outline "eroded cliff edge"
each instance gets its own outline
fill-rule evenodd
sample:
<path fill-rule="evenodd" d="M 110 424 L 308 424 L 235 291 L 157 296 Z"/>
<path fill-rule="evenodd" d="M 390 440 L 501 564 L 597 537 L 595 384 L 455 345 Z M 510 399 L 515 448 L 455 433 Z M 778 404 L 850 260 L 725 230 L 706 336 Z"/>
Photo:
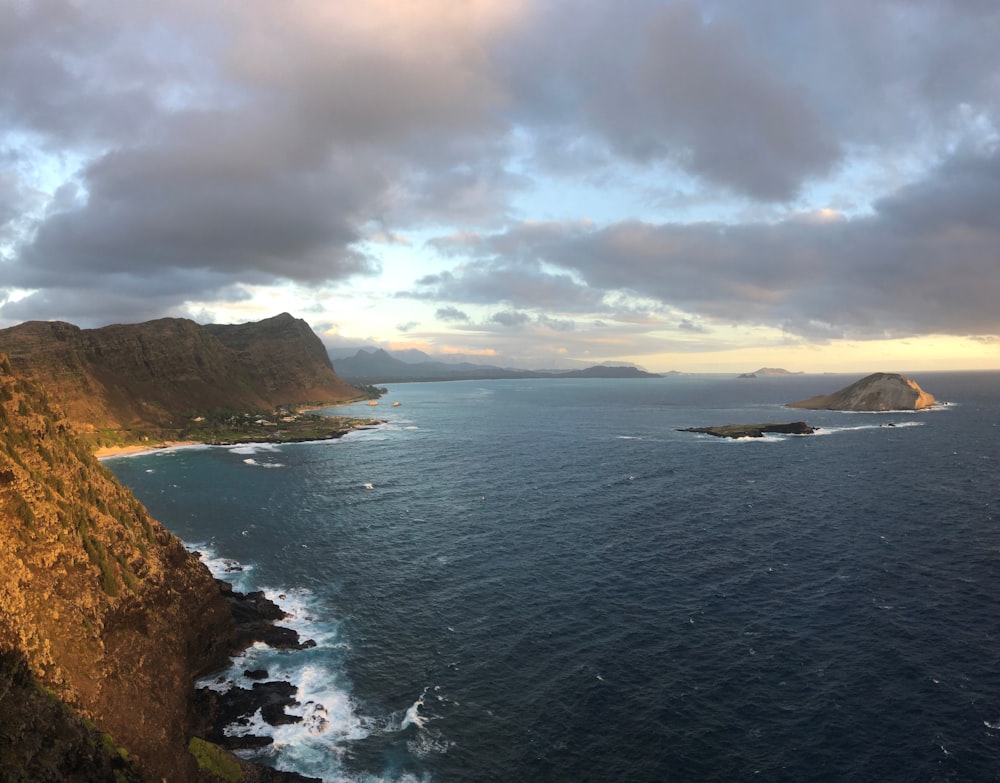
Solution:
<path fill-rule="evenodd" d="M 0 355 L 0 708 L 4 717 L 0 731 L 0 767 L 10 780 L 152 780 L 189 781 L 206 779 L 186 747 L 193 678 L 224 665 L 235 632 L 228 606 L 208 570 L 156 521 L 70 431 L 70 425 L 37 385 L 13 373 L 7 357 Z"/>

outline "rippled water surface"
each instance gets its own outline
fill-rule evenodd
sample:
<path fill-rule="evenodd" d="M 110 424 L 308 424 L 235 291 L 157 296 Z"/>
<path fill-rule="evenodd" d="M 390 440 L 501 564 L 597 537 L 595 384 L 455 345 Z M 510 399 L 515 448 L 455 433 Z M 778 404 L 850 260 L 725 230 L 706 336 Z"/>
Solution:
<path fill-rule="evenodd" d="M 780 403 L 838 389 L 859 376 L 802 376 L 745 380 L 719 376 L 671 376 L 657 380 L 546 380 L 397 385 L 377 408 L 350 406 L 359 416 L 376 412 L 390 423 L 334 442 L 282 446 L 185 449 L 108 462 L 166 526 L 205 553 L 218 568 L 226 558 L 245 567 L 228 575 L 242 587 L 271 589 L 318 647 L 295 654 L 253 648 L 237 668 L 259 665 L 298 684 L 303 722 L 277 730 L 269 763 L 334 780 L 531 781 L 807 780 L 1000 781 L 1000 373 L 913 375 L 924 388 L 951 405 L 920 413 L 853 414 L 785 410 Z M 681 427 L 800 419 L 821 427 L 819 434 L 734 441 L 676 431 Z"/>

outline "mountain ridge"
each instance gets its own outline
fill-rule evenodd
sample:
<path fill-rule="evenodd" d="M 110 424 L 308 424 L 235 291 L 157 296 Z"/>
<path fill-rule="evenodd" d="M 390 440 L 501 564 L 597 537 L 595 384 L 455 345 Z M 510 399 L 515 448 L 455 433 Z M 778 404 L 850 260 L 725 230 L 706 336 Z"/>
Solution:
<path fill-rule="evenodd" d="M 41 383 L 50 394 L 59 401 L 77 432 L 94 434 L 96 440 L 117 438 L 129 442 L 177 429 L 193 416 L 219 410 L 269 410 L 281 405 L 334 404 L 363 398 L 364 394 L 338 377 L 320 340 L 304 321 L 284 313 L 258 322 L 233 325 L 200 325 L 188 319 L 166 318 L 135 324 L 116 324 L 89 330 L 62 322 L 31 321 L 0 331 L 0 351 L 7 354 L 13 369 Z"/>
<path fill-rule="evenodd" d="M 333 366 L 341 377 L 360 384 L 392 383 L 430 381 L 510 379 L 533 378 L 639 378 L 662 377 L 658 374 L 650 373 L 633 366 L 596 365 L 578 370 L 546 371 L 505 368 L 489 365 L 481 365 L 467 362 L 451 363 L 436 361 L 403 361 L 384 349 L 379 348 L 371 351 L 360 349 L 352 356 L 333 360 Z"/>

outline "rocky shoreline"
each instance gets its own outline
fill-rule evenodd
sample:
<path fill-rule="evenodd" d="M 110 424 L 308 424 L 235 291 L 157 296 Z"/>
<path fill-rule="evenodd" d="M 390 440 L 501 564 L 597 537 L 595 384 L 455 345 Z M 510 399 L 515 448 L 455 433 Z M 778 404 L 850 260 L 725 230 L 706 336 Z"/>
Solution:
<path fill-rule="evenodd" d="M 217 690 L 207 686 L 196 689 L 192 705 L 196 735 L 229 752 L 246 749 L 260 749 L 273 742 L 270 736 L 249 733 L 234 735 L 225 733 L 228 726 L 249 726 L 258 711 L 265 722 L 273 727 L 301 722 L 304 718 L 286 711 L 300 705 L 296 699 L 297 687 L 288 681 L 269 680 L 269 673 L 264 669 L 244 671 L 244 677 L 255 681 L 250 689 L 231 684 L 227 690 Z M 312 639 L 302 640 L 296 630 L 276 624 L 287 617 L 283 610 L 260 591 L 245 593 L 236 592 L 228 582 L 216 580 L 221 594 L 230 608 L 237 631 L 229 654 L 234 658 L 258 641 L 276 649 L 301 650 L 316 646 Z M 318 779 L 256 765 L 256 780 L 286 783 L 321 783 Z M 221 674 L 217 683 L 225 683 L 225 677 Z M 251 766 L 243 761 L 244 768 Z"/>

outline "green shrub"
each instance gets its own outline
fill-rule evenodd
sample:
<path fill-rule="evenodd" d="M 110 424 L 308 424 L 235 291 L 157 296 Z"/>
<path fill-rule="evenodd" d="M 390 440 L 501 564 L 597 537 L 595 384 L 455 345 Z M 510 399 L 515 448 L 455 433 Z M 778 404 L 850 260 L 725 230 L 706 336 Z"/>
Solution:
<path fill-rule="evenodd" d="M 224 780 L 233 782 L 242 780 L 243 775 L 239 764 L 236 759 L 217 746 L 197 737 L 192 737 L 188 744 L 188 750 L 195 758 L 200 768 L 209 772 Z"/>

